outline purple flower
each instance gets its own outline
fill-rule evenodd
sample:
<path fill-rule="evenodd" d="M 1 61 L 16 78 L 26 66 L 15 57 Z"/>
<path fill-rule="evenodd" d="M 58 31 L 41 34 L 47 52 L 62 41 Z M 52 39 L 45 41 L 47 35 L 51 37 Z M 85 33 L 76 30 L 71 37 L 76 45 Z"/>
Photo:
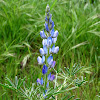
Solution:
<path fill-rule="evenodd" d="M 46 74 L 48 70 L 48 67 L 45 65 L 43 65 L 42 72 L 44 74 Z"/>
<path fill-rule="evenodd" d="M 47 37 L 44 32 L 44 30 L 42 31 L 40 31 L 40 35 L 43 39 L 47 38 Z"/>
<path fill-rule="evenodd" d="M 48 63 L 51 68 L 53 68 L 55 65 L 56 61 L 53 61 L 53 56 L 49 56 L 47 60 Z"/>
<path fill-rule="evenodd" d="M 38 64 L 42 65 L 43 64 L 45 60 L 45 56 L 42 56 L 42 59 L 39 55 L 37 59 L 38 63 Z"/>
<path fill-rule="evenodd" d="M 48 37 L 47 40 L 47 45 L 48 47 L 51 46 L 52 42 L 52 38 L 50 37 Z"/>
<path fill-rule="evenodd" d="M 53 63 L 53 56 L 49 56 L 47 60 L 48 64 L 51 66 Z"/>
<path fill-rule="evenodd" d="M 52 43 L 56 43 L 57 39 L 57 36 L 56 38 L 52 38 Z"/>
<path fill-rule="evenodd" d="M 53 68 L 55 66 L 56 62 L 57 61 L 53 61 L 52 65 L 49 67 Z"/>
<path fill-rule="evenodd" d="M 45 54 L 43 48 L 39 48 L 41 49 L 39 50 L 41 55 L 44 55 Z"/>
<path fill-rule="evenodd" d="M 52 81 L 56 78 L 55 77 L 54 75 L 51 75 L 51 72 L 48 76 L 48 80 Z"/>
<path fill-rule="evenodd" d="M 50 14 L 50 17 L 48 13 L 49 19 L 46 15 L 45 20 L 46 22 L 49 22 L 49 25 L 52 20 L 51 21 L 52 14 Z M 48 21 L 48 20 L 49 20 L 50 21 Z"/>
<path fill-rule="evenodd" d="M 40 81 L 39 77 L 37 80 L 37 84 L 43 85 L 43 79 L 42 76 Z"/>
<path fill-rule="evenodd" d="M 56 31 L 58 30 L 54 31 L 54 28 L 53 28 L 50 33 L 51 35 L 51 37 L 56 38 L 58 35 L 58 31 Z"/>
<path fill-rule="evenodd" d="M 49 87 L 49 83 L 48 81 L 46 87 L 48 88 Z"/>
<path fill-rule="evenodd" d="M 45 21 L 45 28 L 47 32 L 49 32 L 49 28 L 47 23 Z"/>
<path fill-rule="evenodd" d="M 42 47 L 44 48 L 40 48 L 40 54 L 42 55 L 47 54 L 47 47 L 45 46 Z"/>
<path fill-rule="evenodd" d="M 43 39 L 42 44 L 44 45 L 42 46 L 47 46 L 47 39 Z"/>
<path fill-rule="evenodd" d="M 58 35 L 58 31 L 56 30 L 53 35 L 53 38 L 56 38 Z"/>
<path fill-rule="evenodd" d="M 48 51 L 47 52 L 47 47 L 45 46 L 43 46 L 43 49 L 45 53 L 46 55 Z"/>
<path fill-rule="evenodd" d="M 50 25 L 51 23 L 51 28 L 50 28 L 51 30 L 54 26 L 54 23 L 51 19 Z"/>
<path fill-rule="evenodd" d="M 52 50 L 50 47 L 49 52 L 50 53 L 58 53 L 59 49 L 58 45 L 56 48 L 54 44 L 52 48 Z"/>
<path fill-rule="evenodd" d="M 52 49 L 50 47 L 49 52 L 50 55 L 52 53 Z"/>
<path fill-rule="evenodd" d="M 54 28 L 53 28 L 50 33 L 51 35 L 52 38 L 54 34 Z"/>

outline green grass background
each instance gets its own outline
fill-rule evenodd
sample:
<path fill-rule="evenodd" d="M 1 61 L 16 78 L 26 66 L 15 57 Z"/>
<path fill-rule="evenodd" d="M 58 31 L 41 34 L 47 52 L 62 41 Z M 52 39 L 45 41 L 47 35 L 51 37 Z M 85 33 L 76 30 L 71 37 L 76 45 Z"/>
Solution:
<path fill-rule="evenodd" d="M 51 10 L 52 16 L 52 20 L 54 21 L 55 25 L 55 30 L 59 30 L 59 34 L 56 45 L 60 47 L 59 53 L 53 58 L 57 61 L 56 68 L 58 69 L 71 66 L 69 67 L 71 68 L 75 63 L 79 64 L 84 67 L 85 72 L 80 71 L 79 76 L 83 75 L 86 79 L 87 83 L 85 85 L 78 89 L 77 89 L 71 93 L 76 96 L 75 97 L 76 98 L 80 98 L 80 100 L 100 100 L 100 0 L 95 0 L 92 4 L 92 0 L 37 0 L 0 0 L 0 82 L 4 84 L 5 82 L 6 84 L 5 77 L 9 78 L 13 81 L 16 75 L 21 78 L 27 77 L 26 81 L 28 86 L 29 86 L 34 82 L 36 82 L 36 80 L 41 74 L 41 70 L 42 66 L 37 65 L 37 56 L 39 56 L 39 48 L 42 47 L 42 40 L 40 36 L 40 31 L 44 29 L 45 17 L 45 9 L 47 4 L 49 4 Z M 22 100 L 24 99 L 19 99 L 14 91 L 0 87 L 0 100 Z M 61 97 L 59 97 L 59 100 L 61 100 Z"/>

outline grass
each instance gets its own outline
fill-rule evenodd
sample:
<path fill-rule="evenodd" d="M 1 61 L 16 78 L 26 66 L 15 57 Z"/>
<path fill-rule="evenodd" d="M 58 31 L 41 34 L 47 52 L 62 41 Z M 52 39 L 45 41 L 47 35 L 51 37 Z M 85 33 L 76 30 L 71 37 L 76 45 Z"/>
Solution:
<path fill-rule="evenodd" d="M 44 29 L 45 8 L 48 3 L 51 9 L 52 17 L 52 18 L 55 24 L 55 30 L 59 30 L 59 34 L 58 39 L 56 45 L 58 45 L 60 48 L 58 55 L 55 55 L 55 58 L 54 58 L 57 62 L 56 68 L 59 70 L 61 68 L 67 67 L 71 68 L 75 63 L 79 64 L 84 67 L 84 73 L 81 72 L 77 75 L 86 77 L 86 79 L 87 83 L 79 89 L 77 89 L 71 94 L 75 95 L 74 100 L 75 98 L 79 98 L 82 100 L 99 100 L 100 98 L 96 95 L 100 95 L 100 74 L 99 76 L 100 70 L 100 16 L 99 11 L 100 13 L 100 7 L 99 0 L 92 4 L 87 0 L 79 0 L 81 1 L 75 0 L 58 0 L 60 1 L 55 0 L 49 1 L 51 0 L 40 0 L 42 1 L 36 0 L 0 0 L 0 81 L 1 83 L 5 83 L 5 77 L 8 77 L 13 80 L 16 75 L 22 78 L 26 76 L 27 78 L 27 82 L 28 86 L 30 86 L 32 82 L 36 81 L 37 77 L 41 76 L 41 67 L 43 66 L 38 66 L 37 63 L 37 57 L 39 54 L 39 48 L 42 47 L 42 40 L 39 33 L 42 29 Z M 5 88 L 0 87 L 0 99 L 5 100 L 12 100 L 10 99 L 16 100 L 18 99 L 16 93 L 8 89 L 6 91 Z"/>

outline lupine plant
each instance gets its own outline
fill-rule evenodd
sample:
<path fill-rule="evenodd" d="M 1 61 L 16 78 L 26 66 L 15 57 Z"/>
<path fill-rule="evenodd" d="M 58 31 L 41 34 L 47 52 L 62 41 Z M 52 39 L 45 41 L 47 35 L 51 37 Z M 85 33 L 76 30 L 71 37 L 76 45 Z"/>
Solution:
<path fill-rule="evenodd" d="M 56 100 L 64 100 L 68 99 L 69 100 L 75 96 L 71 94 L 70 90 L 75 91 L 73 90 L 79 87 L 85 83 L 85 80 L 82 75 L 81 77 L 77 78 L 76 73 L 82 69 L 83 67 L 84 66 L 80 67 L 78 64 L 74 64 L 74 66 L 70 69 L 69 70 L 70 66 L 68 67 L 64 67 L 65 70 L 59 69 L 59 71 L 56 71 L 55 65 L 56 67 L 56 62 L 53 58 L 53 55 L 58 53 L 59 49 L 59 47 L 57 46 L 55 46 L 55 44 L 57 40 L 58 33 L 57 29 L 55 32 L 54 27 L 54 22 L 52 20 L 52 15 L 50 13 L 50 9 L 48 4 L 46 8 L 45 26 L 45 30 L 40 31 L 40 35 L 43 40 L 42 41 L 43 48 L 40 48 L 40 52 L 41 56 L 38 56 L 37 59 L 39 65 L 42 65 L 42 72 L 41 70 L 42 76 L 39 78 L 37 78 L 36 82 L 32 84 L 32 86 L 31 87 L 27 87 L 27 85 L 25 83 L 25 78 L 23 79 L 18 79 L 16 75 L 14 84 L 9 78 L 6 78 L 6 79 L 8 83 L 6 84 L 0 84 L 3 87 L 8 88 L 15 91 L 16 92 L 21 95 L 21 99 L 22 97 L 26 100 L 45 100 L 43 99 L 49 100 L 47 99 Z M 79 100 L 77 99 L 75 98 L 75 100 Z M 61 99 L 58 98 L 60 97 Z M 59 94 L 61 95 L 58 95 Z"/>
<path fill-rule="evenodd" d="M 40 33 L 41 38 L 43 39 L 42 44 L 43 44 L 43 48 L 39 48 L 41 49 L 39 50 L 42 57 L 38 56 L 37 60 L 38 62 L 38 64 L 43 65 L 42 71 L 43 77 L 44 75 L 44 80 L 43 80 L 42 76 L 40 80 L 38 77 L 37 82 L 38 84 L 43 85 L 45 91 L 44 92 L 44 97 L 45 95 L 45 94 L 48 90 L 49 84 L 51 80 L 52 82 L 55 78 L 55 76 L 53 75 L 51 75 L 51 72 L 49 73 L 48 69 L 49 70 L 50 70 L 55 67 L 56 61 L 53 60 L 53 54 L 57 54 L 59 50 L 59 48 L 57 45 L 55 48 L 55 44 L 57 40 L 58 33 L 57 29 L 55 32 L 54 27 L 54 22 L 52 20 L 52 15 L 50 14 L 50 10 L 49 5 L 47 5 L 46 10 L 45 24 L 45 28 L 46 32 L 45 33 L 43 29 Z"/>

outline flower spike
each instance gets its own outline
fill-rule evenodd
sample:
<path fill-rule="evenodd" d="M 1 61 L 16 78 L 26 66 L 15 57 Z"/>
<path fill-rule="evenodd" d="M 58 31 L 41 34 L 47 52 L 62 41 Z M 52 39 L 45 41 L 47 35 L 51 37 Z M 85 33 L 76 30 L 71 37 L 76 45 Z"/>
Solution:
<path fill-rule="evenodd" d="M 45 33 L 44 30 L 40 31 L 40 35 L 43 40 L 42 43 L 43 47 L 39 50 L 42 57 L 38 56 L 37 60 L 39 65 L 43 65 L 42 71 L 42 75 L 45 76 L 45 80 L 44 82 L 42 76 L 40 80 L 38 77 L 37 82 L 37 84 L 43 85 L 44 83 L 43 90 L 43 95 L 45 100 L 47 97 L 47 95 L 46 97 L 49 88 L 49 84 L 51 80 L 52 82 L 55 78 L 55 76 L 53 75 L 51 75 L 51 71 L 48 75 L 48 70 L 54 68 L 56 63 L 57 62 L 53 60 L 53 56 L 51 55 L 58 53 L 59 49 L 59 48 L 57 45 L 55 48 L 55 44 L 57 40 L 58 33 L 57 29 L 55 32 L 54 27 L 55 26 L 53 21 L 52 20 L 52 15 L 50 14 L 50 10 L 49 5 L 47 5 L 46 10 L 45 25 L 45 31 L 46 29 Z M 46 55 L 46 59 L 45 61 L 45 57 Z"/>

